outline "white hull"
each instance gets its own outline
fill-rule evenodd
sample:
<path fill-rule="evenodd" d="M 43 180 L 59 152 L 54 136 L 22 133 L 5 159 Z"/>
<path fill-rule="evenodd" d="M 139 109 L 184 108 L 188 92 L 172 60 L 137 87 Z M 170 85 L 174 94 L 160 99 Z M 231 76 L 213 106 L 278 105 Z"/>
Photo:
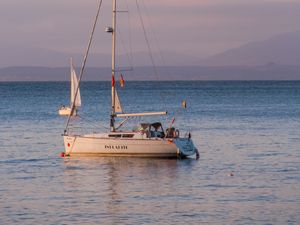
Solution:
<path fill-rule="evenodd" d="M 58 112 L 60 114 L 58 115 L 65 116 L 69 116 L 71 113 L 71 108 L 69 107 L 61 107 Z M 73 113 L 73 116 L 76 116 L 77 114 L 77 110 L 75 109 Z"/>
<path fill-rule="evenodd" d="M 148 157 L 171 158 L 184 157 L 195 154 L 197 150 L 194 146 L 192 140 L 187 138 L 168 139 L 156 138 L 147 138 L 143 139 L 133 138 L 111 138 L 104 135 L 90 135 L 80 136 L 64 135 L 65 154 L 70 156 L 79 155 L 89 155 L 112 156 L 131 156 Z"/>

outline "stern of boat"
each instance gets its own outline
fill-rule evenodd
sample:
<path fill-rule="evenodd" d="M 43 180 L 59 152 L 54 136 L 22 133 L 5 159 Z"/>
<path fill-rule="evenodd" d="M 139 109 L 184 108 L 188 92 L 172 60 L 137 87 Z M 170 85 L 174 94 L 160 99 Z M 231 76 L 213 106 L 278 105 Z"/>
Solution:
<path fill-rule="evenodd" d="M 183 157 L 191 156 L 195 154 L 197 155 L 198 153 L 198 151 L 196 147 L 195 147 L 191 138 L 176 138 L 174 141 L 175 144 L 179 150 L 179 156 L 185 158 Z"/>

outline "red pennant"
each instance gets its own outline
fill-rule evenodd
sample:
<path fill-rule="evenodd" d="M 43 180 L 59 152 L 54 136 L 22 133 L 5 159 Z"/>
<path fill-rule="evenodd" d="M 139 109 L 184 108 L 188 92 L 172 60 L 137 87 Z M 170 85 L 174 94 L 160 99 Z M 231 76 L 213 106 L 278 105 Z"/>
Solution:
<path fill-rule="evenodd" d="M 116 86 L 115 85 L 115 79 L 113 74 L 112 79 L 112 87 Z"/>

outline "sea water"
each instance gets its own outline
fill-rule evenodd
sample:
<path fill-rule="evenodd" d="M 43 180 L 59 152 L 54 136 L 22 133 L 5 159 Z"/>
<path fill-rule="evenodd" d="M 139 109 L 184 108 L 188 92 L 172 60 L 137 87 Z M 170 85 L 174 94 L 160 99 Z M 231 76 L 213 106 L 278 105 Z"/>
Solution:
<path fill-rule="evenodd" d="M 171 82 L 126 82 L 124 88 L 117 87 L 124 112 L 162 111 L 168 109 L 169 115 L 161 118 L 153 117 L 127 121 L 128 129 L 140 122 L 163 122 L 166 128 L 175 116 L 175 126 L 180 129 L 182 136 L 186 131 L 192 133 L 192 138 L 200 153 L 200 159 L 191 158 L 182 160 L 106 157 L 60 158 L 60 152 L 64 151 L 62 133 L 65 128 L 66 118 L 58 116 L 59 105 L 69 105 L 69 82 L 30 82 L 0 83 L 0 224 L 248 224 L 300 224 L 300 81 L 189 81 L 185 82 L 173 81 Z M 79 116 L 71 121 L 70 128 L 77 132 L 103 132 L 109 125 L 110 101 L 110 82 L 83 82 L 81 88 L 82 106 L 79 110 Z M 181 107 L 181 100 L 187 100 L 187 109 Z"/>

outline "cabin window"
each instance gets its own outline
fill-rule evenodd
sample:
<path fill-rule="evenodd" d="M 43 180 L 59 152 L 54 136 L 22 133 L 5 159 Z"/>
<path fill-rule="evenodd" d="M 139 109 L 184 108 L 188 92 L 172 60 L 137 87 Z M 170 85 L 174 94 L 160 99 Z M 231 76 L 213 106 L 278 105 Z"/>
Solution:
<path fill-rule="evenodd" d="M 121 138 L 121 134 L 110 134 L 107 136 L 117 138 Z"/>
<path fill-rule="evenodd" d="M 134 134 L 110 134 L 107 136 L 114 138 L 122 138 L 120 137 L 125 138 L 133 138 L 134 136 Z"/>
<path fill-rule="evenodd" d="M 125 138 L 133 138 L 134 134 L 123 134 L 122 137 Z"/>

